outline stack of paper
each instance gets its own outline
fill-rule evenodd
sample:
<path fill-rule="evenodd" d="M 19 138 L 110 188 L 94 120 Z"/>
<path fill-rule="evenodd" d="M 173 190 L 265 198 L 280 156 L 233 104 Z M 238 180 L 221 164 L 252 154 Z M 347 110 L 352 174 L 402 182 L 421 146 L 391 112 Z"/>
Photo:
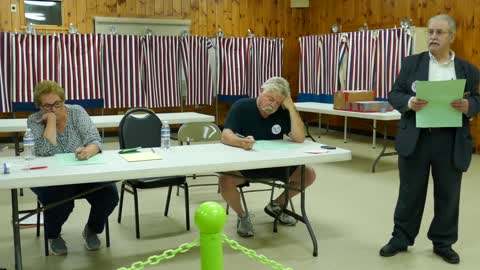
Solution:
<path fill-rule="evenodd" d="M 462 127 L 462 113 L 452 108 L 450 104 L 451 102 L 462 98 L 466 82 L 465 78 L 458 80 L 436 81 L 417 81 L 416 86 L 416 98 L 428 101 L 428 104 L 421 110 L 416 113 L 416 127 L 421 128 L 457 127 Z"/>

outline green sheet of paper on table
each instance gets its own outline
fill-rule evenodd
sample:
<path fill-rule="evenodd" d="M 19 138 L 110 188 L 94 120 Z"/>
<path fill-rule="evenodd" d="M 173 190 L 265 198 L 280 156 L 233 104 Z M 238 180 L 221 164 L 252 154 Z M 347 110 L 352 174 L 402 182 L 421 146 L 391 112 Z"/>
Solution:
<path fill-rule="evenodd" d="M 74 153 L 64 153 L 62 154 L 56 154 L 55 156 L 57 160 L 61 165 L 68 166 L 85 165 L 98 164 L 102 164 L 106 163 L 104 156 L 101 154 L 97 154 L 94 156 L 86 160 L 77 160 Z"/>
<path fill-rule="evenodd" d="M 436 81 L 416 81 L 416 97 L 420 99 L 428 101 L 428 104 L 421 110 L 416 113 L 416 127 L 419 128 L 454 127 L 458 127 L 462 126 L 462 113 L 452 108 L 450 104 L 453 100 L 462 99 L 466 81 L 465 79 L 458 80 Z"/>
<path fill-rule="evenodd" d="M 259 140 L 254 142 L 253 149 L 256 150 L 284 150 L 293 149 L 297 148 L 302 147 L 302 144 L 291 142 L 285 141 Z"/>

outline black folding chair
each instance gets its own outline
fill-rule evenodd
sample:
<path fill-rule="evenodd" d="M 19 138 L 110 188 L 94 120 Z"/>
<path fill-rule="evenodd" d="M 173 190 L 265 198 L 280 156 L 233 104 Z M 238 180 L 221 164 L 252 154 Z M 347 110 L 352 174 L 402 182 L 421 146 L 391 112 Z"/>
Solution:
<path fill-rule="evenodd" d="M 144 108 L 135 108 L 128 111 L 123 117 L 119 126 L 119 140 L 121 149 L 137 147 L 161 147 L 161 130 L 162 122 L 152 110 Z M 135 218 L 136 234 L 136 239 L 140 238 L 138 199 L 138 189 L 149 189 L 163 187 L 168 187 L 168 191 L 164 213 L 165 216 L 168 216 L 169 205 L 173 186 L 178 186 L 184 189 L 185 197 L 186 230 L 190 230 L 189 211 L 189 199 L 188 186 L 185 176 L 173 176 L 171 177 L 160 177 L 143 179 L 127 180 L 123 181 L 121 187 L 120 199 L 118 215 L 118 223 L 121 223 L 124 192 L 131 193 L 134 197 Z"/>

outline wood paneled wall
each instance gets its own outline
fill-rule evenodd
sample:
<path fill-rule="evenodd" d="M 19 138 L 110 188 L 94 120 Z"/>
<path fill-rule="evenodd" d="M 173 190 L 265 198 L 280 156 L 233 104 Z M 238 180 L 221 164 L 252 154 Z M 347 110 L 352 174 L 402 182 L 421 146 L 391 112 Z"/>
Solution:
<path fill-rule="evenodd" d="M 366 22 L 370 29 L 394 27 L 399 25 L 400 18 L 411 18 L 414 25 L 425 26 L 428 19 L 433 15 L 446 12 L 456 18 L 458 23 L 457 36 L 454 48 L 457 55 L 470 61 L 480 67 L 479 49 L 476 41 L 480 40 L 480 0 L 404 0 L 400 1 L 390 0 L 310 0 L 310 7 L 303 9 L 290 9 L 290 0 L 96 0 L 64 0 L 65 12 L 64 24 L 60 31 L 65 31 L 71 22 L 83 33 L 93 32 L 93 16 L 107 16 L 153 18 L 173 18 L 188 19 L 192 21 L 191 34 L 213 36 L 220 27 L 227 36 L 246 36 L 249 28 L 258 36 L 285 38 L 284 61 L 284 76 L 290 81 L 294 96 L 298 91 L 298 49 L 297 38 L 302 35 L 329 33 L 333 22 L 341 25 L 343 31 L 354 31 Z M 0 0 L 0 31 L 21 31 L 24 27 L 23 19 L 19 12 L 9 12 L 11 3 L 20 7 L 21 0 Z M 229 106 L 221 106 L 220 111 L 220 124 Z M 212 113 L 212 108 L 192 109 Z"/>
<path fill-rule="evenodd" d="M 425 27 L 429 18 L 437 14 L 444 13 L 448 14 L 455 18 L 457 22 L 457 37 L 453 48 L 458 56 L 468 60 L 478 66 L 480 66 L 480 59 L 478 45 L 478 41 L 480 37 L 480 0 L 404 0 L 400 1 L 388 0 L 342 0 L 314 1 L 310 0 L 310 8 L 307 9 L 306 32 L 312 34 L 329 32 L 332 24 L 336 23 L 342 26 L 342 31 L 356 31 L 365 21 L 371 29 L 385 28 L 399 26 L 400 18 L 408 18 L 412 19 L 413 24 L 417 26 Z"/>

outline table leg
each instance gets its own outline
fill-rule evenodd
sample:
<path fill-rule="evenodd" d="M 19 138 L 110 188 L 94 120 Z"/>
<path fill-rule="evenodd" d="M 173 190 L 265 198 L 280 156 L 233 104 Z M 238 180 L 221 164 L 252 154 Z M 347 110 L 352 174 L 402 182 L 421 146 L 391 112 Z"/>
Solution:
<path fill-rule="evenodd" d="M 376 147 L 376 135 L 377 121 L 375 118 L 373 121 L 373 132 L 372 136 L 373 136 L 372 148 L 375 149 Z"/>
<path fill-rule="evenodd" d="M 21 151 L 20 150 L 20 146 L 18 132 L 15 132 L 15 136 L 14 134 L 13 138 L 15 150 L 15 156 L 20 156 Z M 20 196 L 21 196 L 25 195 L 23 193 L 23 189 L 20 189 Z"/>
<path fill-rule="evenodd" d="M 319 113 L 319 125 L 318 123 L 319 129 L 319 133 L 318 137 L 319 139 L 321 135 L 320 132 L 321 133 L 320 129 L 321 131 L 322 121 L 321 123 L 322 119 L 322 115 L 323 114 Z M 326 114 L 326 118 L 325 133 L 328 133 L 329 131 L 329 119 L 328 114 Z"/>
<path fill-rule="evenodd" d="M 17 189 L 11 189 L 12 211 L 12 216 L 13 238 L 14 247 L 15 265 L 15 269 L 19 270 L 23 270 L 22 259 L 21 249 L 20 234 L 20 225 L 19 221 L 18 204 Z"/>
<path fill-rule="evenodd" d="M 326 118 L 326 133 L 330 132 L 329 131 L 329 116 L 327 113 Z"/>
<path fill-rule="evenodd" d="M 318 138 L 320 138 L 321 131 L 322 121 L 321 122 L 322 118 L 322 114 L 320 112 L 319 114 L 318 127 L 318 131 L 319 133 Z"/>
<path fill-rule="evenodd" d="M 371 172 L 374 173 L 375 171 L 376 164 L 377 164 L 381 157 L 388 156 L 396 155 L 398 153 L 396 152 L 386 152 L 387 142 L 387 126 L 388 125 L 384 124 L 384 128 L 383 147 L 380 153 L 374 161 L 372 165 Z"/>
<path fill-rule="evenodd" d="M 305 170 L 306 166 L 305 165 L 301 165 L 301 180 L 300 193 L 301 211 L 301 215 L 300 215 L 285 208 L 283 212 L 291 216 L 305 224 L 306 226 L 312 241 L 313 247 L 313 256 L 316 257 L 318 256 L 318 245 L 315 233 L 307 216 L 307 214 L 305 208 Z"/>
<path fill-rule="evenodd" d="M 347 116 L 345 116 L 344 119 L 344 143 L 347 143 L 347 124 L 348 126 L 347 120 Z"/>
<path fill-rule="evenodd" d="M 317 241 L 314 230 L 313 229 L 310 223 L 306 213 L 305 206 L 305 170 L 306 166 L 302 164 L 301 169 L 301 211 L 303 219 L 304 224 L 305 224 L 310 235 L 312 240 L 313 248 L 313 256 L 316 257 L 318 256 L 318 246 Z"/>
<path fill-rule="evenodd" d="M 14 137 L 13 135 L 13 139 L 15 147 L 15 156 L 19 156 L 20 154 L 20 145 L 19 141 L 18 132 L 15 132 Z"/>

